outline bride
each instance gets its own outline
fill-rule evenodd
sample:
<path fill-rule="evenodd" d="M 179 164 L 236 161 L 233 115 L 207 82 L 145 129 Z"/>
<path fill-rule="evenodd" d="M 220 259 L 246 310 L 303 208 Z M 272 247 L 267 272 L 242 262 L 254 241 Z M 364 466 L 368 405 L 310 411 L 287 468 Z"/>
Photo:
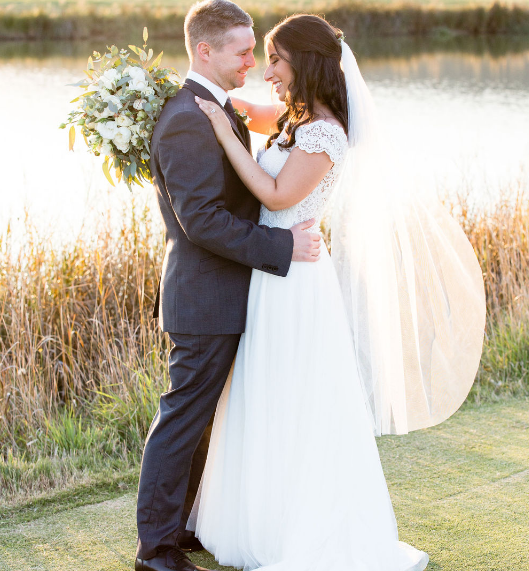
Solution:
<path fill-rule="evenodd" d="M 233 369 L 217 408 L 209 452 L 201 486 L 188 526 L 222 565 L 274 571 L 321 571 L 328 568 L 361 571 L 421 571 L 428 565 L 428 555 L 398 540 L 397 526 L 377 450 L 374 434 L 399 433 L 436 424 L 457 410 L 471 386 L 480 356 L 484 322 L 481 272 L 471 248 L 459 227 L 440 207 L 424 207 L 397 194 L 397 182 L 379 160 L 373 105 L 351 51 L 338 31 L 318 16 L 296 15 L 280 23 L 265 38 L 268 66 L 264 78 L 272 83 L 284 110 L 278 120 L 276 108 L 235 101 L 236 106 L 247 108 L 253 130 L 267 133 L 277 120 L 277 130 L 255 162 L 236 137 L 226 117 L 214 103 L 197 98 L 198 105 L 211 121 L 218 139 L 242 181 L 261 202 L 260 224 L 287 228 L 310 217 L 317 220 L 311 231 L 317 232 L 325 207 L 331 202 L 333 214 L 332 258 L 324 248 L 317 263 L 294 262 L 286 278 L 252 270 L 246 329 L 242 335 Z"/>

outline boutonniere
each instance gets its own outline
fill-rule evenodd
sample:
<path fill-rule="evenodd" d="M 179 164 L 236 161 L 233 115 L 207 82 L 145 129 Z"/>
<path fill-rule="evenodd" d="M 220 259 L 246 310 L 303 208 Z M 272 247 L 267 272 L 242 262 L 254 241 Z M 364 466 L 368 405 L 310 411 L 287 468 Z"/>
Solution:
<path fill-rule="evenodd" d="M 244 108 L 242 112 L 240 112 L 236 109 L 235 108 L 235 113 L 244 123 L 247 127 L 252 118 L 248 117 L 247 113 L 245 109 Z"/>

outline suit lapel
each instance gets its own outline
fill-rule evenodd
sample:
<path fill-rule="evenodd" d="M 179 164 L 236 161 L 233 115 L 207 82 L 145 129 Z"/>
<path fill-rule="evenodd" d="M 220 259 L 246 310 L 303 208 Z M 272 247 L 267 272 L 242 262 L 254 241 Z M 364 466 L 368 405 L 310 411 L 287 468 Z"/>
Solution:
<path fill-rule="evenodd" d="M 221 105 L 218 101 L 210 91 L 198 83 L 190 79 L 186 79 L 182 88 L 186 88 L 190 90 L 196 95 L 201 98 Z M 248 146 L 245 139 L 239 130 L 238 126 L 232 119 L 226 111 L 222 105 L 221 107 L 226 116 L 229 120 L 231 125 L 234 132 L 245 147 L 248 151 Z"/>

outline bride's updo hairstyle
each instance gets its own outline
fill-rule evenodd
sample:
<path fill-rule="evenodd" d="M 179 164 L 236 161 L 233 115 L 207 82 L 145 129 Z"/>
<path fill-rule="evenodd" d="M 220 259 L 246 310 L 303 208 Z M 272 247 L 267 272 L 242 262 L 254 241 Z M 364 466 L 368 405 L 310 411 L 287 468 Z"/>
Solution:
<path fill-rule="evenodd" d="M 285 102 L 287 109 L 279 118 L 277 124 L 278 132 L 270 137 L 266 146 L 269 147 L 286 125 L 287 141 L 278 144 L 283 148 L 291 148 L 295 143 L 295 133 L 298 127 L 314 120 L 314 104 L 316 99 L 328 107 L 347 132 L 348 125 L 347 96 L 345 77 L 340 65 L 342 49 L 340 40 L 343 36 L 342 32 L 318 16 L 302 14 L 292 16 L 279 23 L 265 37 L 265 44 L 272 42 L 279 56 L 289 63 L 293 71 L 294 81 L 289 85 Z"/>

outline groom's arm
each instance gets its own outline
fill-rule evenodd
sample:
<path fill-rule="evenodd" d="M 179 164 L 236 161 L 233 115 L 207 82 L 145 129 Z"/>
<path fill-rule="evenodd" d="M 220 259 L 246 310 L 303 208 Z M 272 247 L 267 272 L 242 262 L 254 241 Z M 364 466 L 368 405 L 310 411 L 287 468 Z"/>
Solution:
<path fill-rule="evenodd" d="M 225 209 L 225 186 L 222 154 L 210 123 L 206 116 L 197 108 L 198 113 L 190 110 L 178 113 L 173 116 L 161 135 L 158 148 L 160 166 L 164 176 L 166 189 L 174 212 L 187 237 L 194 243 L 214 253 L 253 268 L 281 276 L 286 276 L 291 263 L 293 248 L 293 235 L 291 230 L 257 225 L 250 221 L 238 218 Z"/>

